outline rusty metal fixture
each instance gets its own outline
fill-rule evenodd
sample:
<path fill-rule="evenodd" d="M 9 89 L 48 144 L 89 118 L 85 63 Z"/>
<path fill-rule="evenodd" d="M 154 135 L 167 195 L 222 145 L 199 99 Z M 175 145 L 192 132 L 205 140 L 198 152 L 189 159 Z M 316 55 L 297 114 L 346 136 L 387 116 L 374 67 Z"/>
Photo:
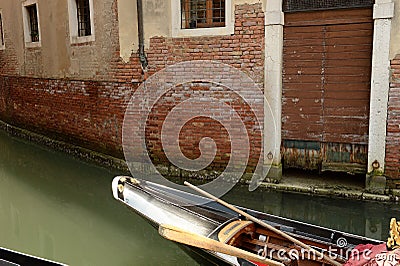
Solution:
<path fill-rule="evenodd" d="M 314 170 L 318 170 L 320 165 L 322 156 L 321 155 L 321 147 L 320 143 L 316 142 L 312 142 L 291 140 L 285 140 L 283 146 L 284 150 L 283 154 L 285 167 L 291 167 L 305 169 Z"/>
<path fill-rule="evenodd" d="M 376 170 L 380 168 L 380 164 L 376 159 L 372 164 L 373 169 Z"/>
<path fill-rule="evenodd" d="M 312 170 L 345 172 L 353 174 L 359 173 L 364 175 L 367 164 L 367 156 L 368 150 L 367 145 L 361 144 L 337 143 L 328 142 L 326 143 L 295 140 L 284 140 L 283 147 L 284 164 L 286 168 L 291 167 Z"/>

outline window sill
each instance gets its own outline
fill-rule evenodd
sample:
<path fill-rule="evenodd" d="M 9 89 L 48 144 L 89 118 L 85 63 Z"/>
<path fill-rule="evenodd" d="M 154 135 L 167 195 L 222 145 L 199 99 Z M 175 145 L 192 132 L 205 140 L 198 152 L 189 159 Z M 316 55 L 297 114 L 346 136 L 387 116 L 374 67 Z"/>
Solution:
<path fill-rule="evenodd" d="M 229 26 L 221 27 L 207 28 L 187 29 L 172 28 L 172 37 L 188 37 L 209 36 L 215 36 L 226 35 L 230 35 L 234 34 L 234 26 L 232 25 L 227 25 Z"/>
<path fill-rule="evenodd" d="M 36 48 L 41 47 L 41 43 L 40 41 L 38 42 L 25 42 L 25 47 L 28 48 Z"/>
<path fill-rule="evenodd" d="M 5 45 L 0 45 L 0 50 L 5 50 Z"/>
<path fill-rule="evenodd" d="M 83 44 L 90 43 L 95 41 L 95 36 L 93 35 L 88 35 L 90 36 L 85 36 L 79 37 L 77 36 L 71 37 L 71 44 Z"/>

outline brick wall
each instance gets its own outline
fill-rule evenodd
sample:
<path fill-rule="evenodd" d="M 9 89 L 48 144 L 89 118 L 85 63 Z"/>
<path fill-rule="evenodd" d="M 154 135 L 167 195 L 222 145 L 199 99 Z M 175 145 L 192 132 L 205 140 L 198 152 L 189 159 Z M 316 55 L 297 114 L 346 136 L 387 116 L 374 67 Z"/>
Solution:
<path fill-rule="evenodd" d="M 398 55 L 391 61 L 392 75 L 390 89 L 389 93 L 388 116 L 387 134 L 386 145 L 386 165 L 385 169 L 386 175 L 393 179 L 397 179 L 396 183 L 400 183 L 400 116 L 400 55 Z"/>
<path fill-rule="evenodd" d="M 235 6 L 235 30 L 233 35 L 229 36 L 214 36 L 183 38 L 161 37 L 154 37 L 150 39 L 150 48 L 146 51 L 149 63 L 149 75 L 153 74 L 169 65 L 183 61 L 194 60 L 216 60 L 233 66 L 245 72 L 262 87 L 264 79 L 264 61 L 263 57 L 264 45 L 264 15 L 261 4 L 245 4 Z M 141 70 L 137 53 L 133 53 L 129 61 L 124 63 L 119 57 L 113 60 L 111 75 L 117 81 L 121 82 L 135 80 L 141 80 Z"/>
<path fill-rule="evenodd" d="M 235 6 L 235 28 L 234 35 L 228 36 L 221 36 L 181 38 L 152 37 L 147 53 L 149 62 L 149 71 L 150 75 L 169 65 L 183 61 L 198 60 L 213 60 L 228 64 L 246 73 L 263 89 L 264 79 L 264 61 L 263 57 L 264 45 L 264 15 L 261 4 Z M 229 136 L 220 124 L 214 120 L 203 118 L 199 118 L 191 121 L 183 128 L 180 140 L 182 152 L 189 158 L 196 159 L 200 154 L 198 147 L 199 142 L 204 136 L 212 137 L 218 148 L 216 159 L 207 169 L 224 170 L 231 155 Z M 163 108 L 154 108 L 153 113 L 158 119 L 150 117 L 149 121 L 163 120 L 172 108 L 174 104 L 178 104 L 199 91 L 198 84 L 194 88 L 175 88 L 163 99 L 159 101 L 158 106 Z M 158 132 L 147 142 L 147 146 L 151 148 L 151 157 L 153 161 L 163 164 L 168 161 L 162 149 L 160 132 L 162 124 L 151 122 L 147 124 L 148 132 Z M 247 171 L 251 172 L 256 164 L 260 154 L 261 136 L 260 131 L 254 130 L 254 117 L 251 117 L 246 125 L 247 132 L 250 138 L 250 157 Z M 234 94 L 225 88 L 223 94 L 217 88 L 215 92 L 217 99 L 228 102 L 235 98 Z M 240 99 L 236 99 L 239 104 L 232 108 L 239 110 L 247 105 Z M 202 84 L 202 88 L 206 90 L 214 90 L 213 86 Z M 241 119 L 246 120 L 245 115 L 241 114 Z M 172 102 L 170 97 L 175 98 Z"/>
<path fill-rule="evenodd" d="M 119 56 L 117 30 L 116 2 L 114 0 L 112 23 L 115 27 L 109 34 L 114 41 L 108 48 L 107 64 L 97 72 L 92 81 L 85 77 L 81 80 L 72 76 L 66 79 L 37 78 L 46 74 L 39 68 L 34 68 L 41 62 L 33 62 L 25 69 L 26 77 L 19 76 L 12 68 L 14 62 L 10 50 L 2 58 L 2 71 L 0 75 L 0 119 L 12 124 L 58 139 L 66 140 L 84 147 L 116 156 L 122 157 L 121 137 L 122 123 L 126 106 L 138 85 L 131 80 L 141 81 L 142 77 L 141 68 L 137 54 L 133 52 L 129 62 L 123 62 Z M 262 89 L 264 77 L 264 61 L 263 57 L 264 39 L 264 15 L 261 4 L 248 5 L 247 4 L 236 6 L 235 15 L 235 34 L 230 36 L 223 36 L 180 38 L 154 37 L 150 39 L 150 46 L 147 52 L 149 64 L 149 75 L 175 63 L 189 60 L 208 59 L 219 61 L 230 65 L 248 74 Z M 207 136 L 215 140 L 219 149 L 213 166 L 221 169 L 225 167 L 230 156 L 230 145 L 226 131 L 215 121 L 205 118 L 197 118 L 185 125 L 180 137 L 183 153 L 191 159 L 199 157 L 198 143 L 200 139 Z M 184 98 L 177 98 L 172 101 L 166 94 L 153 109 L 152 119 L 147 125 L 147 144 L 153 159 L 157 164 L 166 164 L 167 160 L 162 152 L 159 140 L 160 125 L 168 110 Z M 238 98 L 233 107 L 242 112 L 241 116 L 246 121 L 246 128 L 250 133 L 251 149 L 250 168 L 255 165 L 260 151 L 261 139 L 260 130 L 255 130 L 254 119 L 248 114 L 246 104 Z M 97 47 L 90 46 L 73 46 L 75 57 Z M 235 95 L 227 89 L 223 93 L 218 89 L 221 101 L 235 99 Z M 33 60 L 39 57 L 40 50 L 32 50 L 29 57 Z M 173 92 L 175 96 L 182 92 L 182 88 L 176 87 Z M 156 137 L 152 138 L 151 132 L 156 132 Z M 151 121 L 157 121 L 154 125 Z M 196 91 L 189 88 L 191 92 Z"/>
<path fill-rule="evenodd" d="M 230 36 L 195 37 L 191 38 L 175 38 L 155 37 L 151 39 L 150 48 L 148 51 L 148 56 L 150 64 L 149 69 L 151 73 L 177 62 L 192 60 L 216 60 L 233 66 L 245 72 L 254 80 L 262 86 L 264 78 L 264 62 L 263 58 L 264 44 L 264 14 L 262 10 L 261 4 L 245 5 L 237 5 L 235 11 L 235 28 L 234 35 Z"/>
<path fill-rule="evenodd" d="M 232 159 L 236 167 L 243 167 L 238 161 L 250 159 L 247 165 L 247 171 L 252 172 L 260 157 L 260 150 L 263 120 L 257 121 L 254 111 L 242 97 L 229 88 L 222 85 L 209 82 L 190 82 L 188 83 L 180 84 L 171 89 L 160 98 L 153 107 L 146 124 L 146 142 L 151 158 L 155 164 L 168 165 L 170 160 L 179 162 L 179 156 L 172 155 L 168 160 L 165 153 L 165 149 L 176 144 L 173 140 L 162 143 L 161 132 L 166 123 L 163 123 L 168 115 L 174 115 L 174 130 L 182 127 L 179 132 L 179 148 L 186 157 L 193 160 L 199 158 L 201 154 L 199 144 L 203 138 L 210 137 L 216 145 L 217 150 L 214 161 L 206 169 L 210 172 L 221 172 L 228 166 L 228 162 Z M 208 99 L 206 103 L 210 106 L 209 99 L 213 99 L 212 114 L 202 108 L 192 107 L 197 103 L 201 103 L 201 99 Z M 189 108 L 172 113 L 173 109 L 180 104 L 184 104 L 189 100 L 194 100 Z M 225 109 L 234 110 L 239 117 L 239 120 L 234 119 L 231 113 Z M 147 85 L 146 89 L 155 90 L 156 83 Z M 191 175 L 198 176 L 204 169 L 200 171 L 192 171 Z M 243 134 L 249 137 L 249 144 L 245 143 Z M 254 93 L 254 99 L 246 99 L 254 103 L 258 96 Z M 244 126 L 244 131 L 241 130 L 241 122 Z M 240 79 L 240 77 L 232 77 L 232 79 Z M 262 100 L 261 106 L 258 110 L 262 110 Z M 232 143 L 236 141 L 236 147 Z M 171 132 L 166 134 L 171 136 Z M 235 154 L 230 149 L 234 149 Z"/>
<path fill-rule="evenodd" d="M 0 76 L 0 119 L 14 125 L 47 135 L 55 139 L 62 140 L 87 148 L 113 155 L 118 157 L 122 157 L 121 140 L 122 120 L 127 103 L 135 89 L 135 85 L 128 83 L 121 83 L 94 81 L 78 81 L 47 79 L 41 79 L 25 77 L 10 77 Z"/>

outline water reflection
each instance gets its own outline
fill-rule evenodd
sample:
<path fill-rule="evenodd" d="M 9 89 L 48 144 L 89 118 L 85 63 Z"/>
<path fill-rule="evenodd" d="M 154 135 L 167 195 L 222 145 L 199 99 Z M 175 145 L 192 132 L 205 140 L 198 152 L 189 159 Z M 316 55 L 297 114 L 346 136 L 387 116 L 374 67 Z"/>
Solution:
<path fill-rule="evenodd" d="M 148 223 L 112 198 L 110 187 L 112 179 L 116 173 L 77 161 L 68 156 L 16 140 L 0 132 L 0 246 L 9 248 L 74 265 L 196 265 L 195 261 L 177 246 L 161 238 Z M 382 239 L 386 238 L 390 217 L 400 217 L 400 212 L 397 205 L 370 203 L 277 193 L 260 190 L 250 193 L 246 187 L 237 187 L 224 198 L 235 204 L 307 222 L 358 234 Z"/>
<path fill-rule="evenodd" d="M 111 195 L 110 185 L 114 174 L 106 170 L 74 160 L 62 154 L 49 151 L 12 139 L 0 132 L 0 246 L 9 248 L 74 265 L 193 265 L 193 260 L 177 246 L 161 238 L 154 229 L 138 216 L 114 200 Z"/>
<path fill-rule="evenodd" d="M 376 239 L 385 240 L 388 236 L 389 224 L 392 217 L 400 218 L 400 209 L 398 204 L 392 203 L 365 202 L 345 199 L 335 199 L 310 195 L 308 196 L 297 194 L 275 193 L 261 189 L 254 192 L 246 192 L 246 187 L 237 187 L 224 198 L 238 205 L 246 206 L 253 209 L 305 222 L 364 236 Z"/>

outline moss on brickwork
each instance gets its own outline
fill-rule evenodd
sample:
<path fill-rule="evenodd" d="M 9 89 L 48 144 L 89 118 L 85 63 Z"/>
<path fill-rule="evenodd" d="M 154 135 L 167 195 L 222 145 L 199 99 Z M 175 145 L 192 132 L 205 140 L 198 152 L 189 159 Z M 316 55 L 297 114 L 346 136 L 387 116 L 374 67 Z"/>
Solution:
<path fill-rule="evenodd" d="M 11 135 L 27 141 L 30 143 L 34 143 L 48 147 L 52 149 L 60 151 L 71 155 L 77 158 L 87 162 L 94 163 L 100 166 L 104 167 L 113 168 L 127 174 L 130 172 L 124 160 L 119 159 L 105 154 L 100 153 L 68 143 L 52 139 L 43 135 L 38 134 L 18 127 L 13 126 L 2 121 L 0 121 L 0 129 L 5 131 Z"/>

